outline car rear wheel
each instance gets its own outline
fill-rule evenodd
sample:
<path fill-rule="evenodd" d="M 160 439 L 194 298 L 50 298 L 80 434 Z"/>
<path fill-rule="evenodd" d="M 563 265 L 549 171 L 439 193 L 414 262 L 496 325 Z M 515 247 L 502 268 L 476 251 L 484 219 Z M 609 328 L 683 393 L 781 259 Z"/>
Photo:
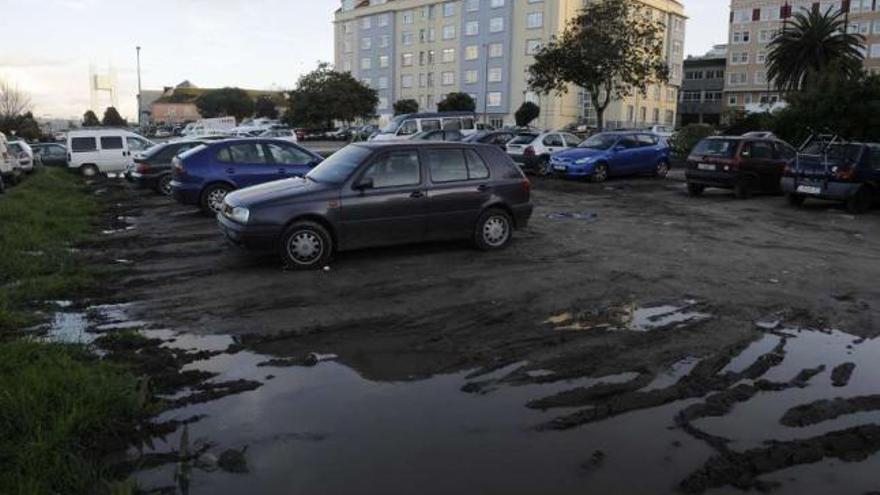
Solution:
<path fill-rule="evenodd" d="M 156 190 L 161 194 L 165 196 L 171 196 L 173 191 L 171 187 L 172 177 L 170 174 L 166 174 L 158 178 Z"/>
<path fill-rule="evenodd" d="M 607 164 L 603 163 L 598 163 L 595 167 L 594 171 L 592 175 L 591 180 L 598 183 L 603 182 L 608 179 L 608 168 Z"/>
<path fill-rule="evenodd" d="M 871 208 L 873 201 L 872 191 L 868 187 L 862 186 L 855 194 L 846 201 L 846 207 L 849 212 L 853 214 L 861 214 L 866 212 Z"/>
<path fill-rule="evenodd" d="M 705 190 L 705 186 L 701 184 L 697 184 L 688 182 L 687 185 L 688 194 L 695 197 L 703 194 Z"/>
<path fill-rule="evenodd" d="M 494 208 L 488 210 L 481 215 L 477 222 L 474 235 L 475 243 L 478 249 L 485 251 L 497 250 L 505 248 L 512 238 L 513 222 L 511 217 L 508 213 L 501 209 Z"/>
<path fill-rule="evenodd" d="M 215 214 L 221 211 L 225 197 L 232 189 L 228 184 L 213 184 L 205 189 L 202 194 L 200 204 L 203 211 L 208 214 Z"/>
<path fill-rule="evenodd" d="M 666 178 L 669 172 L 670 167 L 668 162 L 664 160 L 658 163 L 658 164 L 654 175 L 659 178 Z"/>
<path fill-rule="evenodd" d="M 787 197 L 788 204 L 792 206 L 799 207 L 803 205 L 806 199 L 804 196 L 797 194 L 788 194 Z"/>
<path fill-rule="evenodd" d="M 282 234 L 280 252 L 282 260 L 288 269 L 305 270 L 320 268 L 328 263 L 333 253 L 333 242 L 331 237 L 324 227 L 314 222 L 302 221 L 293 224 Z"/>
<path fill-rule="evenodd" d="M 550 174 L 550 161 L 549 157 L 544 156 L 539 159 L 537 164 L 536 171 L 539 176 L 546 176 Z"/>
<path fill-rule="evenodd" d="M 98 168 L 94 165 L 85 165 L 80 168 L 81 174 L 85 177 L 95 177 L 98 173 Z"/>

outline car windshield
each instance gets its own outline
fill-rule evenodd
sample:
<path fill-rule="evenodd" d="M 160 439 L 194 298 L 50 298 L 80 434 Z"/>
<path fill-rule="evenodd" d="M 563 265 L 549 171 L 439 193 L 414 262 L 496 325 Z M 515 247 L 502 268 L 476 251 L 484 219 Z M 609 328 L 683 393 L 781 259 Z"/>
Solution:
<path fill-rule="evenodd" d="M 825 143 L 819 142 L 811 142 L 800 153 L 811 155 L 823 155 L 827 152 L 828 160 L 837 161 L 856 162 L 859 157 L 863 146 L 856 144 L 835 144 L 828 146 L 825 150 Z"/>
<path fill-rule="evenodd" d="M 612 147 L 618 141 L 619 137 L 618 135 L 610 134 L 598 134 L 593 136 L 592 136 L 580 144 L 578 147 L 591 149 L 606 150 Z"/>
<path fill-rule="evenodd" d="M 725 157 L 729 158 L 733 157 L 736 151 L 739 141 L 730 139 L 707 139 L 698 143 L 698 144 L 691 153 L 695 155 L 719 157 Z"/>
<path fill-rule="evenodd" d="M 508 143 L 513 145 L 522 144 L 528 144 L 532 142 L 537 138 L 537 134 L 522 134 L 517 136 Z"/>
<path fill-rule="evenodd" d="M 350 145 L 332 155 L 310 171 L 306 176 L 314 181 L 323 183 L 340 184 L 346 180 L 371 152 L 370 149 L 356 145 Z"/>

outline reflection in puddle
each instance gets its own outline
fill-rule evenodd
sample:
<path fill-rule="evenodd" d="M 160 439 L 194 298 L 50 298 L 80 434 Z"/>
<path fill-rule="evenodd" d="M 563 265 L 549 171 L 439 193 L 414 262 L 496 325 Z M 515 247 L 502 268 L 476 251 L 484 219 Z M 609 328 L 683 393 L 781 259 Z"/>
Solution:
<path fill-rule="evenodd" d="M 687 357 L 671 365 L 670 368 L 656 375 L 654 379 L 646 386 L 639 390 L 643 392 L 663 389 L 674 385 L 693 370 L 700 361 L 700 359 L 692 357 Z"/>
<path fill-rule="evenodd" d="M 625 330 L 643 332 L 661 329 L 676 328 L 710 319 L 712 314 L 696 311 L 697 301 L 688 300 L 676 305 L 664 305 L 648 307 L 640 307 L 634 304 L 628 304 L 584 311 L 579 313 L 567 312 L 552 316 L 546 320 L 545 324 L 553 325 L 557 330 Z"/>

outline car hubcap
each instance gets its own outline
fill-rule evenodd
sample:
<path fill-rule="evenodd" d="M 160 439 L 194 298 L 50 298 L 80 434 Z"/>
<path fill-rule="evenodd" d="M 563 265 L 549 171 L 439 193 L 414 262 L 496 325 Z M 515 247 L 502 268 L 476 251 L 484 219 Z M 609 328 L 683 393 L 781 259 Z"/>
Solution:
<path fill-rule="evenodd" d="M 668 167 L 666 163 L 660 163 L 658 166 L 658 175 L 663 176 L 667 175 L 668 171 Z"/>
<path fill-rule="evenodd" d="M 489 245 L 495 247 L 502 245 L 505 243 L 509 235 L 509 229 L 507 220 L 505 218 L 498 216 L 492 216 L 484 223 L 483 230 L 483 237 L 485 242 Z"/>
<path fill-rule="evenodd" d="M 171 184 L 171 179 L 169 178 L 163 178 L 160 187 L 161 192 L 165 195 L 171 195 L 172 191 Z"/>
<path fill-rule="evenodd" d="M 221 211 L 224 199 L 227 194 L 227 191 L 223 189 L 216 189 L 210 193 L 208 197 L 208 202 L 209 206 L 212 211 L 217 212 Z"/>
<path fill-rule="evenodd" d="M 312 263 L 321 257 L 324 249 L 322 240 L 319 236 L 312 232 L 308 231 L 300 231 L 291 236 L 287 247 L 290 258 L 295 262 L 303 265 Z"/>
<path fill-rule="evenodd" d="M 83 170 L 83 175 L 87 177 L 91 177 L 95 175 L 95 169 L 91 167 L 88 167 Z"/>
<path fill-rule="evenodd" d="M 597 181 L 604 181 L 606 177 L 607 172 L 605 167 L 603 166 L 598 166 L 596 169 L 595 174 L 594 174 Z"/>

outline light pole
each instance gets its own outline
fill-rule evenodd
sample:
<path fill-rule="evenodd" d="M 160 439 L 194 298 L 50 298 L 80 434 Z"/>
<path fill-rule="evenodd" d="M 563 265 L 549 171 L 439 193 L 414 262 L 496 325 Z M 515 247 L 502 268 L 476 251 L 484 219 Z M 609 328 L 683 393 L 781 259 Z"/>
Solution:
<path fill-rule="evenodd" d="M 138 114 L 137 119 L 139 127 L 143 127 L 142 116 L 142 99 L 141 78 L 140 55 L 141 46 L 136 46 L 137 62 L 137 75 L 138 83 L 137 106 L 137 110 Z"/>

